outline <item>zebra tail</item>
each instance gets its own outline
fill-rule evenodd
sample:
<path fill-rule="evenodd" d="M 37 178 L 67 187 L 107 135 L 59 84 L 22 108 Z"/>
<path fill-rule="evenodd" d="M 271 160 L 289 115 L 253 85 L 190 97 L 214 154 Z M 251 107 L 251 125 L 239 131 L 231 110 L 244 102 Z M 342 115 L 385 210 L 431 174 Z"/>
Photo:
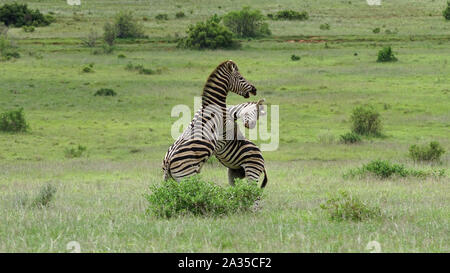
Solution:
<path fill-rule="evenodd" d="M 266 174 L 266 170 L 264 167 L 264 179 L 261 185 L 261 188 L 264 188 L 266 185 L 268 181 L 267 172 Z"/>

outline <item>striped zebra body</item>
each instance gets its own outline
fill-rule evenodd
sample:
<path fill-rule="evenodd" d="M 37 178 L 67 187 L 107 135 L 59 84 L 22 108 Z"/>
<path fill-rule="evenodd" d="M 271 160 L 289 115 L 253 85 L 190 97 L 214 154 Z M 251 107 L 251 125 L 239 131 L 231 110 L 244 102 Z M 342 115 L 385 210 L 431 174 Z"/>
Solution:
<path fill-rule="evenodd" d="M 218 141 L 214 155 L 222 164 L 228 168 L 228 176 L 230 185 L 234 185 L 234 178 L 246 178 L 253 181 L 258 181 L 263 171 L 265 175 L 261 188 L 264 188 L 267 183 L 267 176 L 264 163 L 264 159 L 261 150 L 252 142 L 246 139 L 237 127 L 236 120 L 242 117 L 244 124 L 244 126 L 251 129 L 255 127 L 260 115 L 265 115 L 262 104 L 263 100 L 259 100 L 261 101 L 245 103 L 229 108 L 229 112 L 230 118 L 226 120 L 233 122 L 233 127 L 229 126 L 226 128 L 232 128 L 235 138 L 231 140 L 222 140 Z"/>
<path fill-rule="evenodd" d="M 200 172 L 203 165 L 213 153 L 219 140 L 223 138 L 227 131 L 225 121 L 228 117 L 226 105 L 226 98 L 229 91 L 233 92 L 246 98 L 251 94 L 256 95 L 256 88 L 241 76 L 235 63 L 231 60 L 222 63 L 211 73 L 204 87 L 202 97 L 202 106 L 196 113 L 190 124 L 182 134 L 169 149 L 164 158 L 162 167 L 164 172 L 164 180 L 172 178 L 178 181 L 185 177 L 197 174 Z"/>

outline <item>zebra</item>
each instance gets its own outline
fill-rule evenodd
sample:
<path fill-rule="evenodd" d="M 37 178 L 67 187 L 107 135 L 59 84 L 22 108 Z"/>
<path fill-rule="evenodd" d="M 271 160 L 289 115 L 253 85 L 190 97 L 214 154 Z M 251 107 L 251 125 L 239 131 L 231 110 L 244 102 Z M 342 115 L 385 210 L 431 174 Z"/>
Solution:
<path fill-rule="evenodd" d="M 230 134 L 230 129 L 234 137 L 232 140 L 220 140 L 217 144 L 214 154 L 219 161 L 223 165 L 228 168 L 228 178 L 230 185 L 234 186 L 234 178 L 246 178 L 252 181 L 258 181 L 262 172 L 264 172 L 264 179 L 261 185 L 261 189 L 266 186 L 268 179 L 264 163 L 264 159 L 260 150 L 254 143 L 246 139 L 245 138 L 237 127 L 236 120 L 242 118 L 245 127 L 250 129 L 254 128 L 259 117 L 265 115 L 264 106 L 263 107 L 264 98 L 256 102 L 252 102 L 244 103 L 228 108 L 228 111 L 231 118 L 226 121 L 232 120 L 234 127 L 227 126 L 228 134 Z"/>
<path fill-rule="evenodd" d="M 200 173 L 202 166 L 213 153 L 216 147 L 217 141 L 221 138 L 225 137 L 226 129 L 224 131 L 225 121 L 227 117 L 226 100 L 229 91 L 233 92 L 246 98 L 249 98 L 250 94 L 256 95 L 257 89 L 245 79 L 241 75 L 235 62 L 228 60 L 218 65 L 210 75 L 207 80 L 203 89 L 201 108 L 195 114 L 193 119 L 190 124 L 175 142 L 169 148 L 163 160 L 162 167 L 164 174 L 164 180 L 172 178 L 179 182 L 183 178 Z"/>

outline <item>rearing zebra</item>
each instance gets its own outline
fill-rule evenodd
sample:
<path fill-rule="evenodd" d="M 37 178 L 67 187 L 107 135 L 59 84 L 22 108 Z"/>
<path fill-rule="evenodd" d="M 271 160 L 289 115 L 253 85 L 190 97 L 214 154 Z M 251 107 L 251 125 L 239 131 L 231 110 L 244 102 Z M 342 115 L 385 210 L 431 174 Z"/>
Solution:
<path fill-rule="evenodd" d="M 199 173 L 203 165 L 212 154 L 216 148 L 217 140 L 224 139 L 226 132 L 225 128 L 227 116 L 226 99 L 229 91 L 233 92 L 247 99 L 251 94 L 256 95 L 256 88 L 240 75 L 237 65 L 233 61 L 229 60 L 222 63 L 210 74 L 204 87 L 202 97 L 202 106 L 196 113 L 190 124 L 182 134 L 169 149 L 164 158 L 162 166 L 164 173 L 164 179 L 166 180 L 170 177 L 178 181 L 183 178 Z"/>
<path fill-rule="evenodd" d="M 228 177 L 230 185 L 234 185 L 234 178 L 246 178 L 257 182 L 262 172 L 264 172 L 264 179 L 261 185 L 261 189 L 265 187 L 268 180 L 263 157 L 261 151 L 255 144 L 244 137 L 238 128 L 236 123 L 237 119 L 242 118 L 245 127 L 250 129 L 254 128 L 259 117 L 265 115 L 264 107 L 263 105 L 264 99 L 262 99 L 257 102 L 252 102 L 244 103 L 228 108 L 230 117 L 227 121 L 231 120 L 233 123 L 233 127 L 228 126 L 228 135 L 233 134 L 234 138 L 231 140 L 219 140 L 214 154 L 221 163 L 228 168 Z"/>

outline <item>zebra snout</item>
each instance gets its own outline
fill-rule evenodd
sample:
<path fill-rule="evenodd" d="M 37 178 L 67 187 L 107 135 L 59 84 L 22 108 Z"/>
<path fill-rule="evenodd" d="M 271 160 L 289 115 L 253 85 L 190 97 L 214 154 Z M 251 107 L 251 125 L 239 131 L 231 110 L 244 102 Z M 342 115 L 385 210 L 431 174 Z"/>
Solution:
<path fill-rule="evenodd" d="M 252 86 L 252 88 L 250 92 L 251 94 L 256 95 L 257 94 L 257 90 L 256 87 Z"/>

